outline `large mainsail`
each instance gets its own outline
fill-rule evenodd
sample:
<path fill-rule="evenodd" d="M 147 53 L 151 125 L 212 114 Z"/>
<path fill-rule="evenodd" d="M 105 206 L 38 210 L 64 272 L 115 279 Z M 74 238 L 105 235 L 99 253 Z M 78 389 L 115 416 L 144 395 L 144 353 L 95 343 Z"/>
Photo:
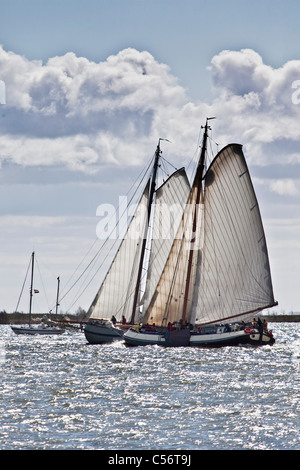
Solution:
<path fill-rule="evenodd" d="M 200 285 L 194 287 L 199 289 L 199 295 L 195 306 L 194 313 L 196 323 L 208 323 L 227 319 L 261 310 L 275 305 L 274 299 L 266 241 L 258 204 L 241 145 L 232 144 L 225 147 L 215 158 L 205 175 L 204 215 L 203 234 L 204 239 L 201 259 L 200 274 Z"/>
<path fill-rule="evenodd" d="M 89 309 L 88 314 L 92 319 L 110 319 L 113 314 L 119 322 L 124 315 L 133 309 L 134 293 L 137 281 L 138 268 L 140 260 L 142 245 L 142 241 L 145 236 L 145 231 L 147 223 L 147 209 L 149 194 L 150 179 L 149 180 L 141 197 L 127 230 L 108 272 L 93 302 Z"/>

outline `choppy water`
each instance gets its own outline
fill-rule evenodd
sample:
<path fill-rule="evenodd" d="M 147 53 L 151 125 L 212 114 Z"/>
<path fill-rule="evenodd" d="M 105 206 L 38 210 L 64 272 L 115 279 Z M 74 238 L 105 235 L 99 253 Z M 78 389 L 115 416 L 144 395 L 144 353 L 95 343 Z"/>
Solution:
<path fill-rule="evenodd" d="M 248 346 L 213 349 L 144 347 L 128 348 L 120 342 L 104 346 L 87 344 L 83 333 L 73 332 L 57 337 L 32 337 L 15 335 L 9 326 L 0 326 L 0 364 L 1 368 L 0 419 L 0 449 L 69 449 L 144 450 L 265 449 L 300 449 L 299 421 L 300 323 L 275 323 L 270 325 L 277 340 L 274 346 L 254 348 Z"/>

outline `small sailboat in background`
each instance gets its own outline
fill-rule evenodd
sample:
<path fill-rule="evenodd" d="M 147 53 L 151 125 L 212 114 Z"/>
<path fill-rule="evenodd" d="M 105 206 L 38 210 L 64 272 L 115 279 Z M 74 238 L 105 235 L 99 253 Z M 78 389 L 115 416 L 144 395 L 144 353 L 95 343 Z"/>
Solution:
<path fill-rule="evenodd" d="M 31 256 L 31 275 L 30 294 L 29 317 L 29 325 L 22 327 L 15 326 L 11 326 L 11 328 L 16 334 L 35 335 L 58 335 L 64 333 L 65 330 L 52 325 L 50 320 L 45 316 L 43 318 L 41 323 L 35 326 L 31 325 L 32 319 L 31 315 L 32 313 L 32 298 L 34 293 L 38 293 L 38 290 L 33 288 L 34 269 L 35 253 L 33 252 Z"/>
<path fill-rule="evenodd" d="M 127 345 L 198 346 L 211 347 L 249 343 L 257 345 L 267 344 L 271 345 L 275 341 L 272 332 L 249 321 L 249 317 L 253 317 L 264 309 L 277 305 L 274 299 L 266 241 L 257 200 L 255 194 L 241 145 L 237 144 L 229 144 L 219 152 L 205 173 L 205 163 L 208 134 L 208 118 L 205 125 L 201 152 L 197 169 L 178 231 L 169 252 L 159 278 L 155 278 L 154 289 L 149 287 L 153 284 L 152 274 L 157 261 L 157 254 L 152 246 L 150 257 L 146 290 L 149 302 L 144 302 L 142 316 L 133 316 L 132 323 L 138 321 L 139 326 L 128 330 L 123 337 Z"/>

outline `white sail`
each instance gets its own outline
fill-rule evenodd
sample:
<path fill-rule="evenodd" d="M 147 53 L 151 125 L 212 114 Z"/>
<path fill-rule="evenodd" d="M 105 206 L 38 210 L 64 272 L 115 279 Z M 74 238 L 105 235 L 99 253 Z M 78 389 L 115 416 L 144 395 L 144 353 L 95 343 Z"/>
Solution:
<path fill-rule="evenodd" d="M 177 232 L 184 208 L 190 192 L 190 185 L 184 167 L 174 173 L 157 189 L 154 210 L 154 216 L 152 224 L 151 243 L 151 248 L 148 266 L 146 287 L 143 302 L 143 309 L 146 311 L 153 296 L 154 292 L 166 263 L 171 247 Z"/>
<path fill-rule="evenodd" d="M 128 229 L 104 280 L 96 296 L 89 309 L 88 314 L 91 319 L 111 319 L 113 314 L 119 322 L 123 314 L 125 315 L 132 311 L 133 307 L 134 296 L 137 280 L 138 267 L 140 260 L 142 245 L 142 241 L 145 236 L 145 232 L 147 224 L 147 208 L 149 193 L 149 186 L 150 182 L 148 182 L 129 225 Z"/>
<path fill-rule="evenodd" d="M 163 271 L 144 318 L 144 322 L 162 324 L 166 325 L 169 322 L 179 322 L 182 318 L 185 296 L 185 292 L 187 277 L 188 262 L 190 254 L 191 242 L 193 238 L 193 223 L 196 206 L 195 207 L 197 192 L 197 188 L 193 187 L 191 191 L 173 244 Z M 192 309 L 192 302 L 193 298 L 190 293 L 188 296 L 188 308 L 187 321 L 189 321 Z M 195 270 L 196 266 L 194 263 L 193 268 L 192 278 L 195 279 Z M 197 249 L 195 249 L 193 254 L 197 257 Z"/>
<path fill-rule="evenodd" d="M 231 144 L 221 150 L 212 163 L 205 176 L 204 215 L 204 224 L 202 224 L 204 243 L 202 251 L 200 271 L 200 285 L 196 285 L 195 289 L 199 290 L 194 312 L 195 321 L 202 324 L 220 321 L 251 313 L 274 305 L 274 299 L 266 241 L 257 201 L 241 146 L 236 144 Z"/>

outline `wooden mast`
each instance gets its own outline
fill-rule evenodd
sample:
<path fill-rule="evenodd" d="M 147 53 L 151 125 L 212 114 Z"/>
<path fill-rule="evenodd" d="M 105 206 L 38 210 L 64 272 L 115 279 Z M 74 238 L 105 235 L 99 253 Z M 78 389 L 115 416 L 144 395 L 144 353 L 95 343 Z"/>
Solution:
<path fill-rule="evenodd" d="M 168 140 L 160 138 L 155 152 L 155 157 L 154 161 L 152 178 L 151 183 L 149 194 L 148 206 L 147 211 L 147 226 L 149 227 L 153 199 L 156 186 L 156 181 L 158 166 L 159 159 L 161 154 L 160 145 L 160 140 Z M 134 297 L 133 306 L 130 323 L 133 324 L 136 311 L 137 301 L 138 303 L 138 297 L 140 286 L 144 261 L 146 246 L 147 238 L 146 233 L 143 239 L 142 247 L 137 280 Z"/>
<path fill-rule="evenodd" d="M 197 226 L 197 214 L 201 196 L 203 192 L 202 180 L 204 168 L 207 143 L 208 131 L 209 127 L 207 122 L 214 117 L 206 119 L 206 123 L 204 128 L 204 132 L 201 152 L 199 162 L 193 184 L 192 191 L 195 187 L 197 192 L 196 191 L 195 209 L 193 221 L 193 238 L 191 239 L 189 256 L 186 282 L 184 299 L 182 321 L 182 325 L 185 325 L 186 319 L 188 300 L 193 260 L 193 252 L 194 250 L 193 245 L 195 242 Z"/>

